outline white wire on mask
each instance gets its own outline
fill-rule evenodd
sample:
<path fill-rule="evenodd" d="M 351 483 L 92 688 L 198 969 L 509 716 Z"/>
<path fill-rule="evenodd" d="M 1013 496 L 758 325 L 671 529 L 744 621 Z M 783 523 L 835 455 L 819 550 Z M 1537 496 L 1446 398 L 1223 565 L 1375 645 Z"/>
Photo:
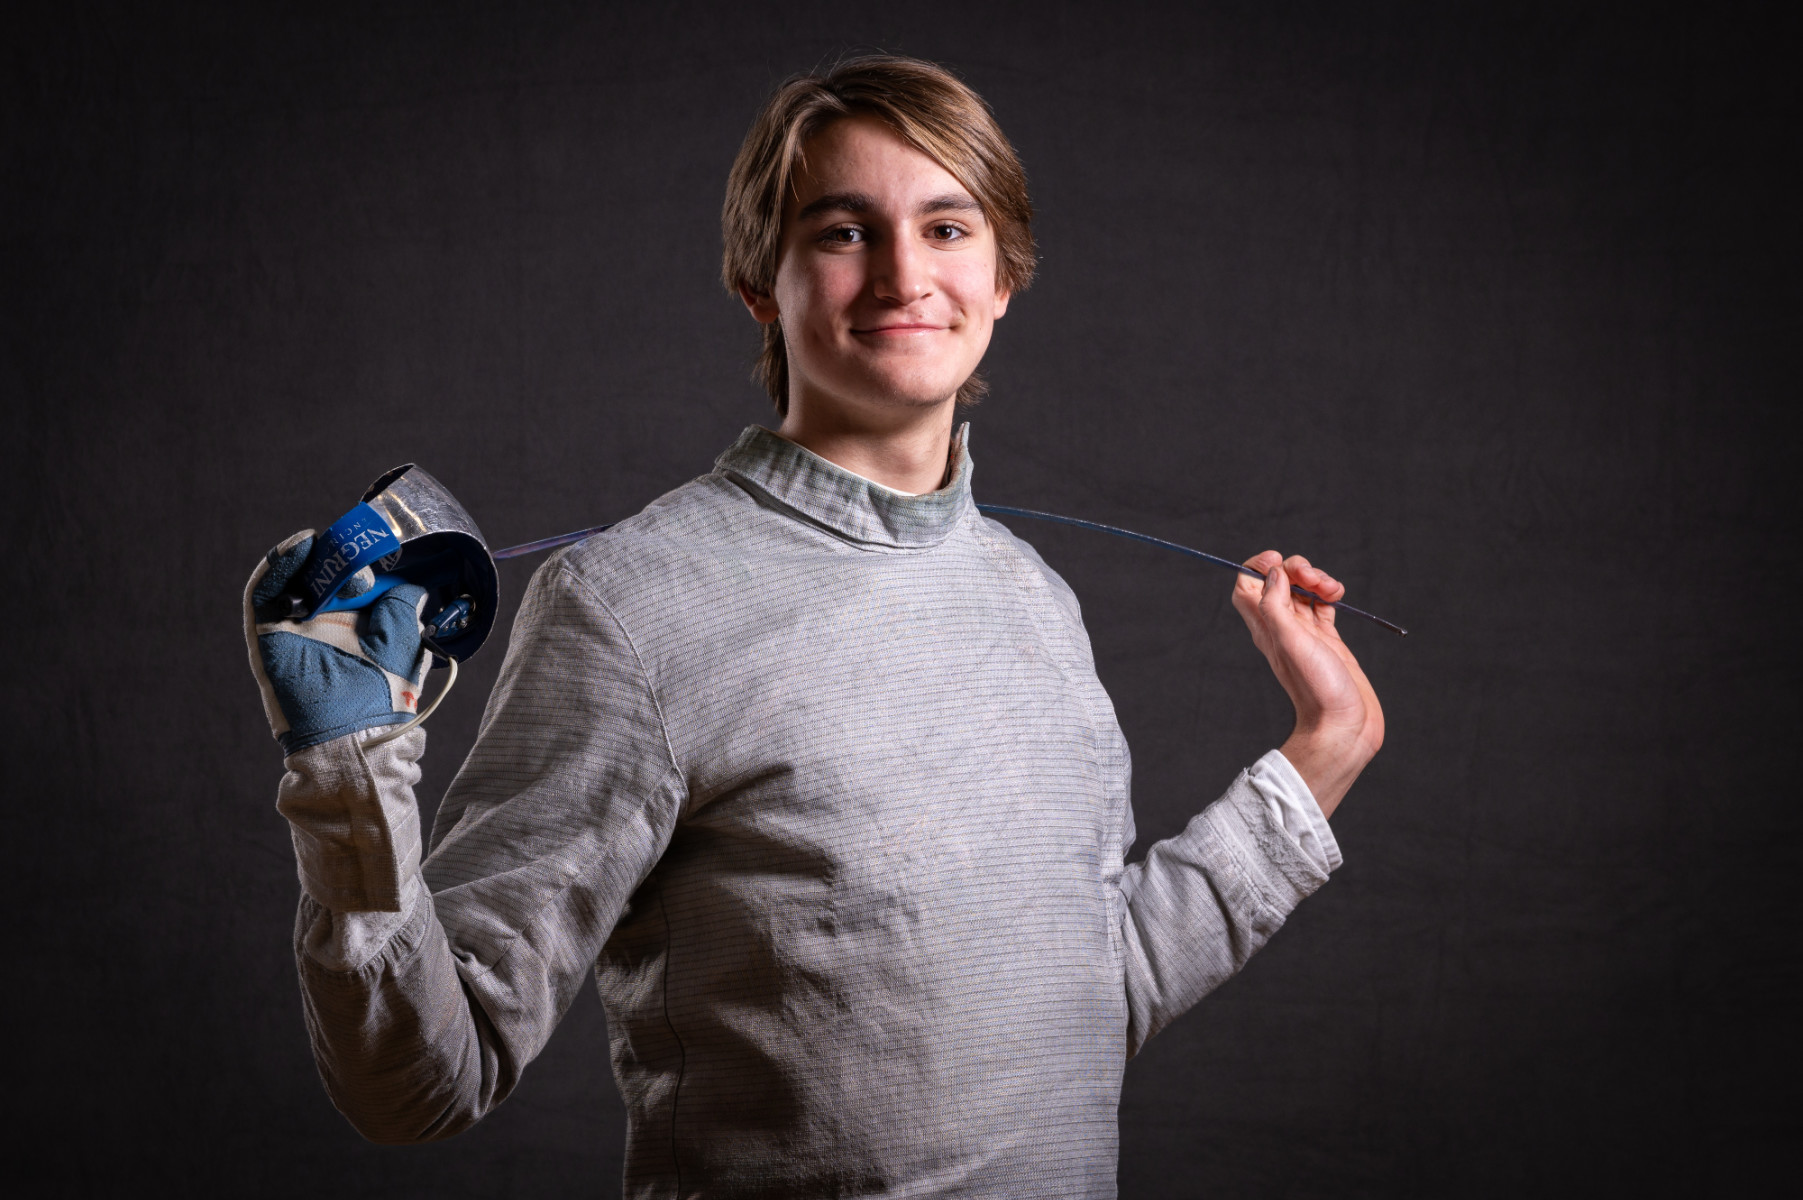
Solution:
<path fill-rule="evenodd" d="M 428 637 L 421 639 L 429 652 L 437 652 L 446 659 L 449 669 L 447 682 L 430 704 L 413 718 L 393 731 L 371 739 L 364 743 L 365 750 L 372 749 L 398 739 L 419 726 L 433 714 L 455 685 L 458 675 L 458 663 L 456 658 L 442 651 Z"/>

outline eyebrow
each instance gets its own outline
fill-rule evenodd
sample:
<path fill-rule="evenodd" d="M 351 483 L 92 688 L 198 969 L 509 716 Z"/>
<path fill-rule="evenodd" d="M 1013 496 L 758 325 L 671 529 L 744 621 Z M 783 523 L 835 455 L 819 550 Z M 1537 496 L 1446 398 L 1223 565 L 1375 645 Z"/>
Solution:
<path fill-rule="evenodd" d="M 968 195 L 961 193 L 948 193 L 927 199 L 917 208 L 917 216 L 925 216 L 940 212 L 961 212 L 981 215 L 983 210 L 980 203 Z"/>
<path fill-rule="evenodd" d="M 878 207 L 874 198 L 864 193 L 851 192 L 827 193 L 799 209 L 796 220 L 805 220 L 827 212 L 867 213 Z M 948 193 L 928 198 L 917 207 L 917 217 L 942 212 L 960 212 L 981 214 L 983 210 L 979 202 L 964 193 Z"/>

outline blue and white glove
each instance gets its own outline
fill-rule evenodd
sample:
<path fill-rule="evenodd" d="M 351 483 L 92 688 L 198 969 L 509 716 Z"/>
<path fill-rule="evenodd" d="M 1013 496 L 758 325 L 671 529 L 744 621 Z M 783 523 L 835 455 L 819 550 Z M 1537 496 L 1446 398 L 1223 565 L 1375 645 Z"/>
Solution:
<path fill-rule="evenodd" d="M 411 584 L 399 584 L 364 609 L 325 613 L 308 620 L 258 619 L 258 608 L 268 609 L 307 560 L 315 534 L 305 529 L 273 548 L 250 578 L 244 593 L 244 624 L 251 666 L 259 684 L 267 717 L 286 754 L 364 729 L 407 722 L 414 717 L 431 657 L 421 642 L 420 615 L 428 597 L 425 589 Z"/>

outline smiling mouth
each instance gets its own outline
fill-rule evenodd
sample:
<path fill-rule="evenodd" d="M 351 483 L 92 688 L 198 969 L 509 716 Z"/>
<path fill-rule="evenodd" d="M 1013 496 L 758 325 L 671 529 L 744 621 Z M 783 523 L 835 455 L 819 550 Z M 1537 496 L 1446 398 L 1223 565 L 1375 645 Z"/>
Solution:
<path fill-rule="evenodd" d="M 910 323 L 860 329 L 855 327 L 851 332 L 862 335 L 897 335 L 943 331 L 946 327 L 930 324 Z"/>

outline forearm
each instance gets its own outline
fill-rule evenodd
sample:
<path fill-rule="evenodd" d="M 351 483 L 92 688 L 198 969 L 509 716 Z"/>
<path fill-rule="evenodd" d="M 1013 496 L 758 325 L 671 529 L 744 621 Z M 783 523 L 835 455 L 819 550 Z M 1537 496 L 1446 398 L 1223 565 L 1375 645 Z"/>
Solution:
<path fill-rule="evenodd" d="M 291 824 L 303 893 L 295 929 L 295 951 L 307 1024 L 318 1067 L 334 1102 L 359 1131 L 376 1142 L 407 1142 L 446 1136 L 477 1120 L 511 1085 L 514 1070 L 502 1068 L 508 1057 L 462 980 L 420 872 L 420 830 L 413 790 L 426 735 L 422 729 L 374 750 L 363 744 L 383 731 L 372 730 L 301 751 L 289 758 L 278 807 Z"/>
<path fill-rule="evenodd" d="M 1125 901 L 1122 928 L 1129 1025 L 1128 1054 L 1238 971 L 1282 925 L 1295 906 L 1323 884 L 1339 857 L 1324 819 L 1302 836 L 1288 829 L 1283 815 L 1314 804 L 1298 774 L 1275 752 L 1238 777 L 1223 796 L 1197 815 L 1180 834 L 1155 844 L 1144 860 L 1125 869 L 1121 889 Z"/>

